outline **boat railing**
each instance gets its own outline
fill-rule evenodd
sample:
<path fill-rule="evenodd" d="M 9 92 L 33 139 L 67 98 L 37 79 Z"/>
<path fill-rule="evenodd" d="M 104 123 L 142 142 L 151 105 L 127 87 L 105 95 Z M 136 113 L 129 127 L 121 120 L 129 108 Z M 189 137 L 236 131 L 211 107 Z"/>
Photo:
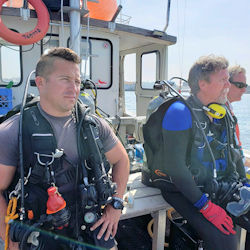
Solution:
<path fill-rule="evenodd" d="M 122 24 L 129 25 L 130 21 L 132 17 L 124 14 L 119 14 L 116 20 L 116 22 Z"/>

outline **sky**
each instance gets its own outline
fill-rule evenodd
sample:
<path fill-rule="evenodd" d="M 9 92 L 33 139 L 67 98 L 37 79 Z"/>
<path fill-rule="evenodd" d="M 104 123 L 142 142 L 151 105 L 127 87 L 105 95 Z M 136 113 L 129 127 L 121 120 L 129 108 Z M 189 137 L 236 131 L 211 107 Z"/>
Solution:
<path fill-rule="evenodd" d="M 192 65 L 200 56 L 212 54 L 226 57 L 231 65 L 239 64 L 247 70 L 247 78 L 250 79 L 250 4 L 250 0 L 172 0 L 171 4 L 169 24 L 166 33 L 177 37 L 177 43 L 169 47 L 169 57 L 168 74 L 169 78 L 175 76 L 180 76 L 187 78 L 189 69 Z M 122 13 L 133 17 L 129 24 L 133 26 L 154 30 L 163 30 L 166 23 L 166 16 L 168 0 L 118 0 L 117 2 L 123 5 Z"/>
<path fill-rule="evenodd" d="M 250 9 L 250 0 L 172 0 L 171 4 L 169 25 L 166 33 L 177 37 L 177 43 L 169 47 L 169 57 L 168 74 L 169 78 L 176 76 L 187 78 L 189 69 L 192 65 L 200 56 L 205 55 L 213 54 L 226 57 L 229 61 L 230 65 L 239 64 L 247 70 L 247 78 L 250 79 Z M 118 5 L 120 2 L 123 6 L 122 13 L 133 17 L 131 18 L 130 25 L 152 30 L 156 29 L 161 31 L 165 27 L 167 7 L 168 0 L 117 0 Z"/>

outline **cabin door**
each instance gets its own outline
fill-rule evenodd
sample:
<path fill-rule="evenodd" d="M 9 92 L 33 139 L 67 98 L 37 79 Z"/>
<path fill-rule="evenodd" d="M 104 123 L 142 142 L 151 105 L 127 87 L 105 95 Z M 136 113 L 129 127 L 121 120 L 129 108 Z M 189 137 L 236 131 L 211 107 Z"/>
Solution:
<path fill-rule="evenodd" d="M 159 94 L 159 90 L 154 90 L 153 88 L 155 81 L 160 80 L 167 80 L 167 46 L 163 45 L 152 44 L 141 48 L 137 49 L 136 56 L 136 85 L 135 89 L 136 99 L 136 115 L 139 116 L 146 115 L 148 104 L 153 97 Z"/>

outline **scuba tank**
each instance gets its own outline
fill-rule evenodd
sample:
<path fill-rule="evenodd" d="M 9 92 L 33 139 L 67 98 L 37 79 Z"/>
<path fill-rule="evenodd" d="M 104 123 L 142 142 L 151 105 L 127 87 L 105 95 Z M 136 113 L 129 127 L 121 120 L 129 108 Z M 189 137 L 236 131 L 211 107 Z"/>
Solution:
<path fill-rule="evenodd" d="M 90 108 L 90 112 L 91 114 L 95 114 L 96 113 L 97 105 L 97 87 L 95 83 L 91 80 L 89 79 L 85 79 L 87 80 L 82 81 L 82 86 L 81 91 L 79 97 L 79 98 L 82 102 L 82 103 L 86 105 Z M 85 91 L 87 90 L 85 89 L 89 89 L 92 93 L 92 95 L 91 95 Z"/>
<path fill-rule="evenodd" d="M 91 114 L 95 114 L 95 102 L 92 96 L 91 95 L 84 91 L 80 93 L 79 98 L 82 102 L 82 103 L 86 105 L 90 108 L 90 112 Z"/>
<path fill-rule="evenodd" d="M 203 130 L 198 117 L 184 97 L 180 93 L 174 89 L 172 80 L 176 79 L 185 80 L 181 78 L 177 77 L 172 77 L 168 82 L 162 81 L 157 81 L 154 86 L 155 89 L 160 89 L 164 92 L 165 102 L 163 101 L 161 105 L 157 108 L 155 108 L 155 112 L 153 112 L 149 119 L 143 127 L 144 141 L 144 148 L 147 155 L 147 165 L 145 161 L 142 173 L 142 179 L 144 180 L 146 185 L 151 181 L 150 174 L 148 175 L 151 171 L 143 171 L 147 168 L 150 169 L 154 166 L 151 166 L 156 156 L 154 150 L 156 150 L 158 141 L 152 145 L 152 140 L 156 138 L 156 139 L 160 140 L 161 136 L 158 132 L 158 127 L 161 126 L 161 121 L 155 121 L 153 115 L 160 113 L 165 113 L 168 107 L 175 101 L 180 98 L 190 110 L 194 120 L 197 122 L 197 126 L 200 130 L 203 138 L 204 138 L 204 142 L 208 149 L 208 152 L 210 155 L 213 168 L 212 172 L 212 176 L 213 180 L 217 183 L 216 179 L 217 177 L 216 164 L 215 160 L 214 155 L 210 146 L 207 138 Z M 210 107 L 206 112 L 211 112 L 214 110 Z M 150 132 L 149 130 L 153 125 L 154 129 Z M 167 91 L 165 90 L 166 86 L 169 90 Z M 169 93 L 172 96 L 168 96 Z M 214 193 L 214 190 L 211 192 Z"/>
<path fill-rule="evenodd" d="M 157 96 L 156 96 L 149 102 L 146 114 L 146 121 L 148 120 L 150 116 L 161 104 L 167 100 L 167 98 L 168 92 L 162 92 Z"/>

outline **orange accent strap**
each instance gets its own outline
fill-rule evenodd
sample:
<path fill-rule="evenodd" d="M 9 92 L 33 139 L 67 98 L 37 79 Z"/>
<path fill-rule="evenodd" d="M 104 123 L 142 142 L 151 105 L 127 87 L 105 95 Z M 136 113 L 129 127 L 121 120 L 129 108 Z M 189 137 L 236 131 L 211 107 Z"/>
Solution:
<path fill-rule="evenodd" d="M 10 226 L 9 221 L 12 220 L 16 219 L 18 218 L 18 214 L 16 214 L 17 203 L 17 199 L 16 197 L 12 197 L 8 204 L 7 211 L 7 215 L 5 217 L 6 228 L 5 237 L 5 250 L 7 250 L 8 249 L 9 237 L 8 238 L 9 234 L 9 230 Z"/>

